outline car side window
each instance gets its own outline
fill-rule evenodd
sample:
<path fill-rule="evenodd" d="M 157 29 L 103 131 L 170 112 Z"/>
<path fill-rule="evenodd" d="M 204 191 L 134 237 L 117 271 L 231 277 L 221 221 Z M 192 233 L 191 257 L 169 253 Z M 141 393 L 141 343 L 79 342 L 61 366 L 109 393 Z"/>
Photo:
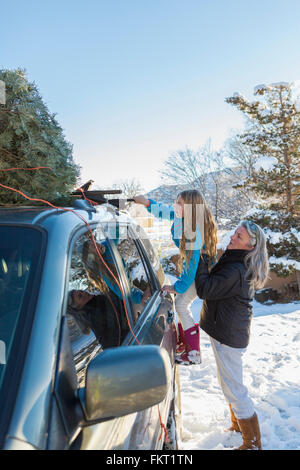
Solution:
<path fill-rule="evenodd" d="M 136 321 L 145 308 L 156 289 L 155 285 L 152 282 L 143 255 L 139 252 L 138 245 L 135 240 L 134 234 L 127 225 L 117 224 L 115 237 L 110 237 L 115 246 L 120 257 L 120 261 L 122 264 L 126 273 L 129 286 L 131 307 Z"/>
<path fill-rule="evenodd" d="M 138 238 L 144 249 L 150 262 L 157 279 L 160 288 L 164 283 L 165 276 L 155 249 L 151 243 L 147 235 L 141 226 L 136 226 L 134 232 L 136 238 Z"/>
<path fill-rule="evenodd" d="M 109 243 L 104 236 L 100 227 L 93 231 L 94 239 L 88 231 L 77 238 L 72 246 L 68 288 L 68 296 L 66 316 L 79 385 L 83 386 L 86 368 L 90 360 L 101 351 L 106 348 L 120 346 L 129 331 L 128 323 L 120 288 L 122 285 L 114 262 Z"/>

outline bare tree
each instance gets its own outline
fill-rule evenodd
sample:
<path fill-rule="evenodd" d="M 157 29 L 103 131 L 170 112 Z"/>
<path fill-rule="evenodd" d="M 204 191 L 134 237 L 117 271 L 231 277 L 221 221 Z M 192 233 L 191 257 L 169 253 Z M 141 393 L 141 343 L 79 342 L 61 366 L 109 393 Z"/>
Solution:
<path fill-rule="evenodd" d="M 178 150 L 172 153 L 164 163 L 164 169 L 160 171 L 163 183 L 167 184 L 186 185 L 191 188 L 198 188 L 204 195 L 206 192 L 206 184 L 207 172 L 209 168 L 207 145 L 201 148 L 197 151 L 194 151 L 188 147 L 181 150 Z"/>
<path fill-rule="evenodd" d="M 227 187 L 225 182 L 224 173 L 226 168 L 224 162 L 224 156 L 222 151 L 215 152 L 211 151 L 209 160 L 210 164 L 210 168 L 209 177 L 211 185 L 210 195 L 211 195 L 212 208 L 214 213 L 214 216 L 217 222 L 220 217 L 224 215 L 223 205 L 226 204 L 226 191 Z"/>
<path fill-rule="evenodd" d="M 225 144 L 224 148 L 228 158 L 234 163 L 234 166 L 243 171 L 246 177 L 251 177 L 253 173 L 254 169 L 254 165 L 257 158 L 252 149 L 243 142 L 239 134 L 235 134 L 228 138 Z"/>
<path fill-rule="evenodd" d="M 140 182 L 134 178 L 132 179 L 128 179 L 120 180 L 117 182 L 113 184 L 113 188 L 116 189 L 121 189 L 122 193 L 121 197 L 125 197 L 129 199 L 143 192 L 143 188 Z"/>
<path fill-rule="evenodd" d="M 250 205 L 254 200 L 257 201 L 257 196 L 254 192 L 243 186 L 243 181 L 249 178 L 251 179 L 253 174 L 257 157 L 251 148 L 245 144 L 240 135 L 236 134 L 228 138 L 224 146 L 224 151 L 227 159 L 231 162 L 228 166 L 226 170 L 232 177 L 232 184 L 235 189 L 237 198 L 238 196 L 244 201 L 245 205 Z"/>

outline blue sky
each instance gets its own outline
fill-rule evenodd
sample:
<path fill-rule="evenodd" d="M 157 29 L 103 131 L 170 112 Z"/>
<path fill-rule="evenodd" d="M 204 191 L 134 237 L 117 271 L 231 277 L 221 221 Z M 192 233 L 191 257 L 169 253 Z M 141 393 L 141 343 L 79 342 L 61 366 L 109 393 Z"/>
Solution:
<path fill-rule="evenodd" d="M 45 0 L 11 0 L 1 5 L 0 54 L 0 68 L 26 68 L 29 80 L 35 81 L 51 112 L 55 112 L 68 140 L 74 145 L 74 158 L 82 167 L 82 181 L 93 178 L 98 186 L 108 187 L 117 180 L 136 177 L 147 191 L 160 184 L 159 170 L 171 152 L 189 146 L 196 150 L 210 138 L 215 148 L 219 148 L 232 130 L 243 126 L 243 119 L 237 110 L 223 101 L 237 91 L 252 99 L 254 86 L 258 84 L 300 80 L 300 0 L 149 0 Z"/>

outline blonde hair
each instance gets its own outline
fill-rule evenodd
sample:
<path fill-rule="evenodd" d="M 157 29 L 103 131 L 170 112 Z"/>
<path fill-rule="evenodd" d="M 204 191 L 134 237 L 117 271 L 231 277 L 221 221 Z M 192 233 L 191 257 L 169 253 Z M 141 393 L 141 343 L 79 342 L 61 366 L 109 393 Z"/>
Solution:
<path fill-rule="evenodd" d="M 268 278 L 269 270 L 269 263 L 265 235 L 262 229 L 252 221 L 245 220 L 240 223 L 240 225 L 247 229 L 250 239 L 250 246 L 254 247 L 246 256 L 244 261 L 247 268 L 246 277 L 250 282 L 250 292 L 253 296 L 255 290 L 262 288 L 265 284 Z"/>
<path fill-rule="evenodd" d="M 179 247 L 180 255 L 179 267 L 181 271 L 184 260 L 188 265 L 193 250 L 189 250 L 187 246 L 187 241 L 194 243 L 196 239 L 196 234 L 195 236 L 197 221 L 200 226 L 201 234 L 201 239 L 202 247 L 205 242 L 205 249 L 212 260 L 215 259 L 217 251 L 217 225 L 213 216 L 213 215 L 200 191 L 196 190 L 186 190 L 178 193 L 177 200 L 180 196 L 185 204 L 184 221 L 184 225 Z M 192 210 L 186 210 L 187 208 Z"/>

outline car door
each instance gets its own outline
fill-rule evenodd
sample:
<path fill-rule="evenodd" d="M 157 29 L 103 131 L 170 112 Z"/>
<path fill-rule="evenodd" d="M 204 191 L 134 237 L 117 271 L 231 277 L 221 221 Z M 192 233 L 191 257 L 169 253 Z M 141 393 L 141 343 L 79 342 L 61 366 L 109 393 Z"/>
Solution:
<path fill-rule="evenodd" d="M 165 348 L 168 352 L 172 363 L 174 366 L 175 334 L 175 329 L 173 318 L 172 300 L 170 296 L 163 297 L 160 292 L 160 287 L 164 280 L 164 275 L 153 248 L 145 234 L 139 226 L 120 224 L 115 237 L 109 235 L 109 228 L 107 224 L 105 230 L 112 242 L 115 259 L 120 269 L 124 268 L 129 291 L 130 305 L 134 318 L 138 317 L 133 329 L 126 337 L 124 343 L 129 345 L 136 344 L 155 344 Z M 161 431 L 164 424 L 166 424 L 172 393 L 171 389 L 165 400 L 157 406 L 137 414 L 131 433 L 128 439 L 128 448 L 132 449 L 141 448 L 158 448 L 162 445 L 164 436 Z M 136 287 L 144 292 L 144 306 L 137 302 Z"/>
<path fill-rule="evenodd" d="M 154 448 L 162 444 L 159 415 L 164 419 L 170 398 L 166 397 L 165 403 L 160 404 L 161 411 L 154 407 L 141 412 L 82 428 L 82 417 L 77 407 L 71 408 L 79 389 L 84 386 L 86 369 L 91 359 L 108 347 L 115 347 L 134 344 L 163 344 L 171 352 L 171 338 L 164 344 L 165 332 L 169 329 L 167 310 L 160 312 L 161 299 L 155 277 L 140 246 L 131 233 L 125 242 L 122 238 L 125 229 L 118 227 L 120 233 L 114 238 L 99 225 L 93 228 L 94 240 L 88 230 L 82 230 L 73 237 L 70 246 L 68 274 L 66 282 L 66 295 L 56 381 L 54 389 L 54 401 L 52 409 L 52 427 L 49 431 L 49 448 L 60 448 L 59 440 L 55 434 L 55 423 L 60 423 L 61 432 L 63 448 L 82 449 L 121 449 Z M 123 252 L 118 245 L 117 240 L 122 241 Z M 131 261 L 128 256 L 124 258 L 124 252 L 131 255 Z M 96 246 L 102 256 L 97 255 Z M 133 282 L 138 277 L 141 282 Z"/>

